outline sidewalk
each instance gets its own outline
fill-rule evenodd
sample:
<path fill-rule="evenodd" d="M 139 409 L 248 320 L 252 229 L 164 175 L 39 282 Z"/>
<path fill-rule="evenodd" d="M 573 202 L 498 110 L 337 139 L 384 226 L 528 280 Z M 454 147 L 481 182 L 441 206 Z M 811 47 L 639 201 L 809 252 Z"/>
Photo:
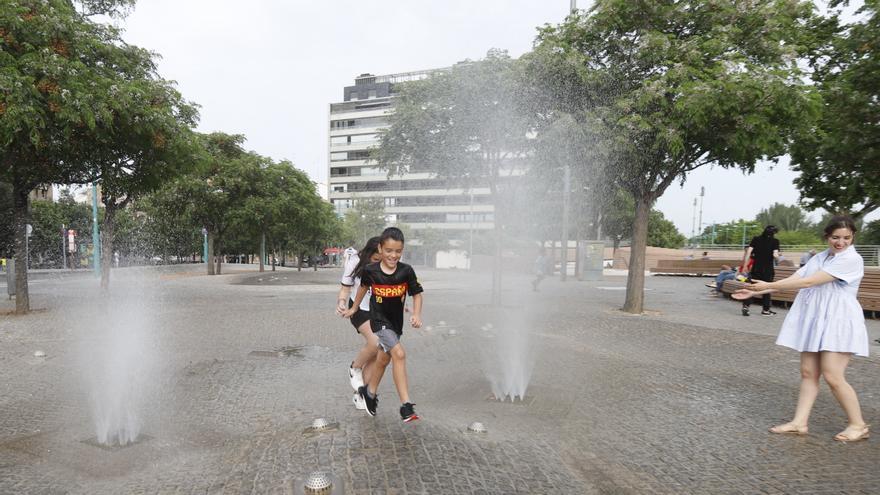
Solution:
<path fill-rule="evenodd" d="M 93 279 L 77 277 L 33 287 L 32 303 L 46 310 L 23 317 L 0 318 L 0 493 L 291 493 L 312 470 L 332 472 L 347 494 L 671 493 L 873 493 L 880 482 L 880 444 L 874 440 L 843 446 L 830 439 L 843 425 L 844 417 L 825 386 L 817 402 L 808 437 L 783 437 L 766 434 L 766 428 L 792 413 L 798 386 L 797 353 L 772 345 L 785 310 L 775 318 L 742 318 L 735 302 L 704 298 L 706 278 L 651 277 L 646 280 L 646 316 L 620 313 L 626 278 L 609 275 L 599 282 L 544 280 L 540 292 L 532 292 L 528 277 L 506 277 L 502 309 L 488 306 L 490 280 L 461 272 L 419 271 L 425 290 L 424 330 L 404 330 L 411 392 L 422 421 L 401 423 L 390 370 L 381 384 L 379 413 L 374 419 L 353 408 L 346 367 L 361 343 L 349 324 L 333 315 L 338 272 L 292 271 L 164 278 L 161 271 L 114 278 L 114 296 L 102 303 Z M 96 436 L 90 415 L 87 373 L 111 339 L 128 335 L 124 349 L 136 349 L 134 362 L 148 365 L 136 390 L 146 439 L 125 449 L 106 450 L 85 442 Z M 873 345 L 871 358 L 855 360 L 848 376 L 860 395 L 867 422 L 880 424 L 880 346 Z M 500 373 L 504 363 L 531 375 L 524 403 L 489 402 L 491 376 Z M 339 425 L 322 433 L 307 430 L 319 416 Z M 113 320 L 123 314 L 123 322 L 100 334 L 101 319 Z M 482 421 L 489 433 L 467 433 L 468 424 Z M 872 332 L 880 331 L 880 321 L 868 321 Z"/>

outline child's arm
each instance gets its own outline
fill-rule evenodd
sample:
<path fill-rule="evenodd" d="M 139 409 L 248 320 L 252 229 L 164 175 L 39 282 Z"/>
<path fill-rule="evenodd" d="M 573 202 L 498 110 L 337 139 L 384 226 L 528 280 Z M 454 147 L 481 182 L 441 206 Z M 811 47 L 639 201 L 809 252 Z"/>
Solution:
<path fill-rule="evenodd" d="M 412 314 L 410 318 L 410 322 L 413 328 L 420 328 L 422 324 L 421 318 L 422 300 L 422 294 L 418 293 L 413 296 L 413 309 Z"/>
<path fill-rule="evenodd" d="M 337 314 L 341 316 L 347 309 L 347 302 L 350 296 L 351 292 L 351 286 L 341 285 L 340 292 L 339 290 L 336 311 Z"/>
<path fill-rule="evenodd" d="M 345 318 L 350 318 L 358 309 L 362 301 L 366 294 L 368 289 L 363 284 L 359 288 L 354 300 L 352 307 L 345 311 L 342 315 Z"/>

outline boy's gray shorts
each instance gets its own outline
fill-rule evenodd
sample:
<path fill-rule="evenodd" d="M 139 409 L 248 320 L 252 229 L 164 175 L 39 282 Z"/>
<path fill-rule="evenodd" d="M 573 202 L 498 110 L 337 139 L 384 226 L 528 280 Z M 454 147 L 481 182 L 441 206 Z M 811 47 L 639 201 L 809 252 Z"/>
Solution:
<path fill-rule="evenodd" d="M 392 348 L 399 343 L 400 339 L 399 335 L 391 329 L 384 327 L 377 332 L 374 332 L 379 340 L 379 345 L 385 353 L 389 353 Z"/>

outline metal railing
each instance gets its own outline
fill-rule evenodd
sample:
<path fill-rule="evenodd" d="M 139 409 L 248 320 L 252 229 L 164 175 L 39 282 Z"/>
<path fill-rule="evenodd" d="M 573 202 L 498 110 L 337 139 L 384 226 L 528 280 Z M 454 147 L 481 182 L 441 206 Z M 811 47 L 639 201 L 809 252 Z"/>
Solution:
<path fill-rule="evenodd" d="M 780 252 L 794 262 L 798 262 L 802 254 L 812 249 L 821 252 L 827 248 L 827 244 L 817 244 L 813 245 L 780 245 Z M 880 266 L 880 245 L 862 245 L 856 244 L 855 249 L 863 258 L 866 266 Z M 742 252 L 743 248 L 742 244 L 703 244 L 705 245 L 689 246 L 685 248 L 696 251 L 712 251 L 725 250 Z"/>

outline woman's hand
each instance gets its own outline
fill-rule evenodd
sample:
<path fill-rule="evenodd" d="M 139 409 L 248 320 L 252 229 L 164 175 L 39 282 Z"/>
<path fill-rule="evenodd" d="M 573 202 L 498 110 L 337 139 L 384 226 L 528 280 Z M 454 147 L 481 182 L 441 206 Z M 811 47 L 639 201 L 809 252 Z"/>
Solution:
<path fill-rule="evenodd" d="M 754 291 L 747 289 L 743 288 L 738 290 L 731 294 L 731 297 L 737 300 L 746 300 L 751 299 L 754 295 Z"/>
<path fill-rule="evenodd" d="M 346 310 L 342 312 L 341 316 L 344 318 L 349 318 L 356 312 L 358 308 L 353 306 L 353 307 Z"/>
<path fill-rule="evenodd" d="M 761 281 L 754 281 L 746 287 L 753 292 L 759 292 L 772 289 L 769 282 Z"/>

